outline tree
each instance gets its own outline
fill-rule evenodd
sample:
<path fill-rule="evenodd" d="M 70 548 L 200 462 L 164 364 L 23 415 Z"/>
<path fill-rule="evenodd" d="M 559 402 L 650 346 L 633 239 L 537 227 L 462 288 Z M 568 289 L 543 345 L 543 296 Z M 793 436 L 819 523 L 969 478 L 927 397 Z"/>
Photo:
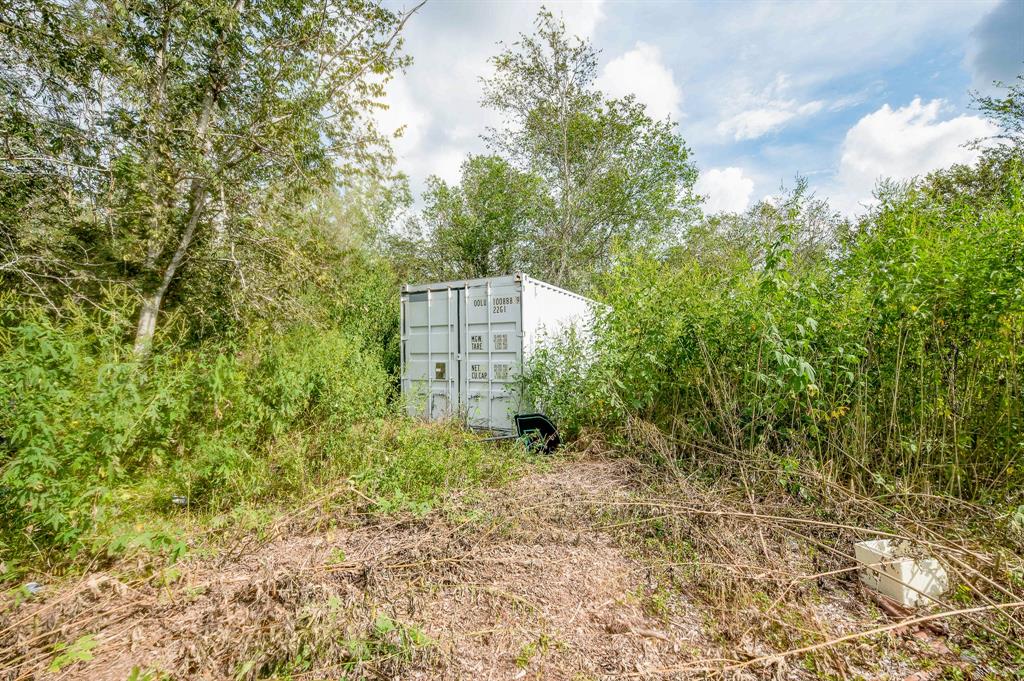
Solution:
<path fill-rule="evenodd" d="M 757 202 L 742 213 L 721 213 L 708 216 L 688 228 L 679 246 L 670 250 L 670 260 L 685 262 L 692 258 L 708 269 L 713 269 L 721 264 L 739 260 L 758 269 L 764 269 L 771 252 L 782 244 L 796 267 L 807 267 L 838 253 L 852 228 L 849 222 L 811 191 L 807 179 L 798 176 L 791 188 L 782 188 L 780 194 Z"/>
<path fill-rule="evenodd" d="M 939 198 L 943 206 L 979 210 L 997 204 L 1013 204 L 1024 169 L 1024 75 L 1020 75 L 1012 85 L 999 84 L 1005 91 L 1002 96 L 983 96 L 973 93 L 974 105 L 996 128 L 994 135 L 972 141 L 969 146 L 981 152 L 978 162 L 972 165 L 958 164 L 929 174 L 921 184 L 923 189 Z"/>
<path fill-rule="evenodd" d="M 216 0 L 140 0 L 128 3 L 32 1 L 8 3 L 0 11 L 0 77 L 3 141 L 0 191 L 4 196 L 4 274 L 49 300 L 61 286 L 84 296 L 89 284 L 123 281 L 141 296 L 135 344 L 141 353 L 151 344 L 160 312 L 187 270 L 227 287 L 245 285 L 244 267 L 258 267 L 272 252 L 273 222 L 286 207 L 299 207 L 332 186 L 361 173 L 382 174 L 390 156 L 368 116 L 391 73 L 405 65 L 398 37 L 405 20 L 372 0 Z M 193 302 L 198 308 L 219 303 L 203 295 Z M 198 288 L 216 292 L 219 286 L 203 283 Z"/>
<path fill-rule="evenodd" d="M 463 164 L 460 184 L 452 187 L 437 177 L 430 177 L 424 199 L 427 205 L 422 215 L 431 229 L 431 250 L 438 278 L 461 277 L 484 277 L 510 273 L 523 268 L 527 260 L 527 243 L 532 235 L 535 219 L 540 203 L 539 178 L 516 170 L 501 158 L 494 156 L 471 156 Z"/>
<path fill-rule="evenodd" d="M 993 123 L 999 128 L 999 132 L 994 135 L 993 139 L 1005 150 L 1015 149 L 1019 153 L 1024 147 L 1024 73 L 1017 77 L 1016 82 L 1008 85 L 1001 83 L 997 84 L 1005 90 L 1005 94 L 1001 97 L 997 96 L 983 96 L 974 93 L 974 105 Z"/>
<path fill-rule="evenodd" d="M 559 285 L 584 286 L 592 273 L 610 265 L 616 241 L 640 248 L 655 248 L 670 238 L 698 204 L 691 191 L 697 174 L 689 158 L 690 153 L 671 120 L 654 121 L 634 98 L 608 99 L 595 87 L 597 54 L 589 42 L 568 36 L 564 24 L 545 9 L 537 15 L 535 35 L 523 35 L 518 42 L 493 58 L 494 76 L 484 80 L 485 92 L 483 103 L 504 115 L 504 125 L 484 136 L 491 149 L 519 171 L 539 177 L 544 195 L 530 249 L 530 266 L 534 274 Z"/>

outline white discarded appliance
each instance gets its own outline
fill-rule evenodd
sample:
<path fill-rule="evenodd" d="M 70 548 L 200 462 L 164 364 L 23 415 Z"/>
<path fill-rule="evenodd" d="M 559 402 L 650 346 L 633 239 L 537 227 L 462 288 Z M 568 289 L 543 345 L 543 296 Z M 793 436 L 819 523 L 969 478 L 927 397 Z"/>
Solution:
<path fill-rule="evenodd" d="M 949 589 L 949 576 L 936 558 L 925 556 L 915 558 L 910 556 L 913 547 L 907 542 L 901 542 L 888 539 L 880 539 L 854 543 L 855 559 L 862 568 L 860 572 L 861 582 L 905 606 L 914 607 L 935 603 L 937 598 Z"/>
<path fill-rule="evenodd" d="M 517 380 L 530 354 L 544 338 L 564 333 L 574 325 L 581 334 L 589 334 L 595 303 L 584 297 L 520 274 L 506 276 L 403 286 L 401 292 L 401 387 L 409 416 L 428 420 L 457 419 L 472 428 L 508 433 L 516 430 L 516 416 L 534 410 L 525 403 Z"/>

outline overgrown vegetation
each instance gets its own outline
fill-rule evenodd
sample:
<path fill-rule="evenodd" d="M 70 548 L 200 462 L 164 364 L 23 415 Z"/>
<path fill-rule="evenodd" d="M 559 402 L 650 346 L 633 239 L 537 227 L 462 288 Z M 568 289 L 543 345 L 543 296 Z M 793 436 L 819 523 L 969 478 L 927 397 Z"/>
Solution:
<path fill-rule="evenodd" d="M 56 569 L 140 545 L 155 546 L 151 532 L 136 518 L 188 512 L 207 516 L 238 507 L 288 503 L 347 476 L 385 510 L 428 505 L 453 489 L 501 476 L 505 457 L 456 432 L 396 422 L 397 278 L 374 245 L 408 198 L 403 184 L 390 174 L 388 142 L 373 127 L 372 112 L 390 74 L 405 64 L 397 34 L 404 18 L 371 3 L 225 4 L 144 3 L 118 7 L 85 3 L 13 3 L 1 8 L 4 155 L 2 159 L 0 363 L 0 550 L 4 580 L 33 567 Z M 155 545 L 177 545 L 181 538 L 164 536 Z"/>
<path fill-rule="evenodd" d="M 610 305 L 599 312 L 594 349 L 567 340 L 538 357 L 530 386 L 569 428 L 618 431 L 633 418 L 651 422 L 674 440 L 673 458 L 699 457 L 707 446 L 767 457 L 783 468 L 809 465 L 868 493 L 933 493 L 995 503 L 1014 516 L 1024 469 L 1024 378 L 1020 350 L 1024 335 L 1024 234 L 1021 150 L 989 149 L 977 168 L 958 167 L 906 186 L 883 187 L 878 205 L 852 226 L 834 215 L 801 184 L 785 198 L 759 204 L 743 215 L 714 218 L 692 229 L 668 257 L 626 256 L 601 281 L 601 300 Z"/>
<path fill-rule="evenodd" d="M 976 104 L 1002 130 L 994 140 L 979 140 L 980 160 L 904 184 L 881 183 L 875 207 L 853 220 L 838 216 L 800 180 L 790 193 L 739 214 L 702 215 L 693 189 L 697 168 L 675 122 L 654 120 L 635 98 L 611 99 L 596 89 L 597 51 L 544 10 L 532 34 L 497 54 L 483 103 L 505 117 L 501 127 L 482 132 L 490 153 L 466 158 L 457 186 L 431 177 L 419 215 L 372 116 L 389 78 L 408 63 L 399 36 L 406 19 L 374 2 L 224 2 L 17 2 L 0 6 L 0 582 L 22 582 L 28 573 L 73 571 L 140 550 L 177 560 L 190 549 L 189 531 L 249 530 L 343 495 L 357 499 L 365 516 L 421 520 L 468 488 L 509 480 L 523 462 L 519 449 L 487 443 L 452 426 L 416 424 L 405 418 L 396 386 L 399 346 L 397 287 L 406 277 L 484 277 L 518 270 L 587 293 L 602 302 L 592 333 L 554 340 L 523 373 L 526 387 L 577 447 L 598 442 L 601 456 L 634 455 L 645 464 L 646 489 L 687 494 L 674 475 L 682 470 L 723 480 L 722 498 L 741 489 L 752 508 L 755 495 L 834 521 L 835 538 L 853 539 L 851 522 L 912 524 L 970 507 L 979 526 L 962 533 L 994 542 L 996 558 L 976 561 L 986 586 L 963 581 L 965 604 L 1005 597 L 1021 578 L 1001 556 L 1020 547 L 1024 531 L 1024 155 L 1021 136 L 1024 80 Z M 288 641 L 258 640 L 227 658 L 236 677 L 304 671 L 318 654 L 345 671 L 426 657 L 431 645 L 416 625 L 381 615 L 337 641 L 339 602 L 312 603 L 299 575 L 261 580 L 309 613 L 304 630 L 274 610 Z M 659 514 L 649 498 L 643 510 L 627 501 L 606 519 L 639 528 L 640 553 L 676 562 L 701 560 L 719 551 L 679 514 Z M 89 659 L 96 639 L 87 633 L 48 652 L 56 669 Z M 543 632 L 522 644 L 514 663 L 525 669 L 563 651 Z M 670 597 L 651 587 L 638 596 L 652 618 L 668 617 Z M 745 581 L 726 605 L 746 608 L 764 596 Z M 420 565 L 420 538 L 391 569 Z M 152 597 L 176 575 L 146 574 Z M 445 529 L 456 547 L 471 521 Z M 344 553 L 322 572 L 349 569 Z M 779 648 L 801 643 L 774 630 Z M 995 637 L 1015 635 L 1012 620 Z"/>
<path fill-rule="evenodd" d="M 455 431 L 395 424 L 390 380 L 379 353 L 355 333 L 303 324 L 275 332 L 255 329 L 226 348 L 200 348 L 160 353 L 143 365 L 123 342 L 126 328 L 96 323 L 85 310 L 68 308 L 58 325 L 36 308 L 8 320 L 0 373 L 7 408 L 0 419 L 10 454 L 3 471 L 4 544 L 8 557 L 26 556 L 62 562 L 82 550 L 107 548 L 93 544 L 136 512 L 173 510 L 172 498 L 194 511 L 223 511 L 236 505 L 295 499 L 340 477 L 353 476 L 362 489 L 392 508 L 429 503 L 447 492 L 499 474 L 502 466 L 488 458 L 483 445 Z"/>

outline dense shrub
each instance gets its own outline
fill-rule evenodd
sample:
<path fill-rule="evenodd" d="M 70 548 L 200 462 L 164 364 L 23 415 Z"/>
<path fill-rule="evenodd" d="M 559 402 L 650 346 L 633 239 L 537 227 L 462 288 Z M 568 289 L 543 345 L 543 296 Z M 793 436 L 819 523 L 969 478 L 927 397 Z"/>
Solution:
<path fill-rule="evenodd" d="M 179 441 L 180 455 L 171 466 L 179 491 L 195 505 L 217 507 L 262 496 L 304 489 L 324 463 L 314 437 L 326 432 L 331 437 L 341 437 L 352 423 L 387 414 L 388 379 L 378 356 L 361 348 L 359 339 L 338 331 L 299 325 L 281 335 L 254 337 L 235 354 L 217 354 L 201 358 L 189 432 L 183 432 Z M 198 422 L 205 427 L 193 429 Z"/>
<path fill-rule="evenodd" d="M 0 498 L 3 548 L 17 553 L 31 547 L 44 552 L 51 547 L 73 552 L 82 547 L 83 537 L 103 524 L 112 507 L 112 490 L 128 481 L 148 477 L 166 480 L 166 488 L 187 496 L 190 504 L 211 507 L 298 489 L 323 463 L 294 432 L 343 434 L 353 422 L 379 418 L 388 412 L 389 381 L 378 351 L 367 348 L 359 335 L 302 323 L 274 333 L 255 331 L 227 346 L 161 352 L 142 361 L 124 344 L 124 329 L 107 314 L 96 317 L 69 303 L 59 324 L 40 308 L 13 305 L 5 315 L 0 352 L 0 400 L 5 406 L 0 417 Z"/>
<path fill-rule="evenodd" d="M 589 426 L 616 432 L 632 417 L 651 421 L 676 441 L 679 453 L 703 445 L 767 452 L 795 463 L 801 457 L 865 487 L 905 484 L 978 498 L 1024 479 L 1024 372 L 1019 351 L 1024 340 L 1024 225 L 1019 174 L 1006 176 L 1011 186 L 985 206 L 936 196 L 923 188 L 894 189 L 852 234 L 836 241 L 808 246 L 807 198 L 798 196 L 770 210 L 762 205 L 750 215 L 750 238 L 718 240 L 694 232 L 687 246 L 668 256 L 625 259 L 603 282 L 603 300 L 611 306 L 598 316 L 596 346 L 590 351 L 570 342 L 552 346 L 538 356 L 528 381 L 537 398 L 573 429 Z"/>

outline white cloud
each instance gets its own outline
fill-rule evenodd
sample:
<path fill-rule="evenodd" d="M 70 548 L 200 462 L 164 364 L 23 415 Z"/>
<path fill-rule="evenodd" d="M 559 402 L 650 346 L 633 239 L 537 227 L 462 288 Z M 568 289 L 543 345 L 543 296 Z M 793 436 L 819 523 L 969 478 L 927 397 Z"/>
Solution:
<path fill-rule="evenodd" d="M 825 102 L 817 100 L 802 103 L 795 98 L 786 96 L 792 88 L 791 79 L 784 73 L 778 73 L 772 82 L 759 92 L 755 92 L 750 89 L 737 94 L 734 99 L 743 109 L 721 121 L 715 128 L 719 135 L 730 136 L 737 141 L 756 139 L 781 128 L 794 119 L 814 115 L 824 108 Z"/>
<path fill-rule="evenodd" d="M 824 103 L 820 101 L 813 101 L 803 104 L 793 101 L 783 101 L 777 100 L 770 102 L 767 106 L 743 111 L 723 121 L 717 126 L 717 130 L 720 134 L 727 135 L 731 134 L 736 141 L 755 139 L 781 128 L 795 118 L 812 115 L 823 109 Z"/>
<path fill-rule="evenodd" d="M 837 176 L 838 190 L 834 195 L 837 208 L 853 212 L 859 205 L 870 203 L 877 180 L 883 178 L 905 180 L 958 163 L 971 163 L 977 159 L 978 151 L 964 147 L 965 142 L 995 134 L 995 126 L 981 117 L 962 115 L 946 120 L 939 119 L 946 102 L 938 99 L 925 103 L 916 97 L 909 105 L 895 109 L 886 104 L 876 111 L 863 117 L 847 132 L 841 148 L 841 157 Z"/>
<path fill-rule="evenodd" d="M 750 198 L 754 189 L 754 181 L 750 178 L 745 176 L 742 169 L 737 167 L 712 168 L 701 174 L 696 184 L 696 191 L 707 197 L 704 208 L 707 214 L 722 212 L 739 212 L 744 210 L 750 205 Z"/>
<path fill-rule="evenodd" d="M 673 72 L 665 65 L 660 50 L 655 46 L 642 42 L 637 42 L 634 48 L 609 62 L 605 67 L 597 80 L 597 87 L 613 97 L 622 97 L 628 94 L 634 94 L 640 102 L 646 105 L 648 113 L 655 119 L 662 119 L 669 116 L 677 120 L 680 116 L 680 106 L 682 99 L 682 92 L 675 82 Z"/>
<path fill-rule="evenodd" d="M 428 111 L 416 105 L 406 80 L 398 78 L 388 85 L 388 92 L 384 102 L 388 108 L 376 111 L 376 120 L 381 132 L 390 136 L 401 131 L 400 137 L 394 140 L 395 153 L 404 154 L 413 151 L 422 143 L 425 132 L 430 123 L 431 118 Z"/>
<path fill-rule="evenodd" d="M 587 38 L 593 37 L 596 27 L 605 17 L 603 6 L 605 0 L 590 0 L 588 1 L 579 1 L 557 5 L 556 13 L 561 14 L 567 29 L 570 33 Z"/>
<path fill-rule="evenodd" d="M 871 94 L 870 89 L 863 89 L 859 91 L 848 95 L 842 96 L 829 102 L 828 107 L 828 112 L 835 112 L 844 110 L 856 106 L 860 105 L 867 101 Z"/>
<path fill-rule="evenodd" d="M 416 96 L 407 79 L 400 76 L 388 84 L 387 95 L 383 101 L 389 108 L 376 111 L 376 120 L 381 132 L 391 136 L 400 131 L 400 136 L 392 137 L 392 145 L 399 161 L 398 168 L 408 173 L 416 180 L 421 182 L 431 175 L 437 175 L 449 183 L 459 181 L 460 167 L 468 148 L 473 146 L 475 139 L 467 139 L 457 131 L 449 131 L 447 138 L 454 141 L 458 146 L 448 143 L 438 146 L 432 138 L 436 129 L 436 123 L 428 108 L 429 104 Z M 422 188 L 417 184 L 416 190 Z"/>
<path fill-rule="evenodd" d="M 449 184 L 457 184 L 461 176 L 461 166 L 466 157 L 466 152 L 460 148 L 449 148 L 431 153 L 427 160 L 427 174 L 437 176 Z"/>

